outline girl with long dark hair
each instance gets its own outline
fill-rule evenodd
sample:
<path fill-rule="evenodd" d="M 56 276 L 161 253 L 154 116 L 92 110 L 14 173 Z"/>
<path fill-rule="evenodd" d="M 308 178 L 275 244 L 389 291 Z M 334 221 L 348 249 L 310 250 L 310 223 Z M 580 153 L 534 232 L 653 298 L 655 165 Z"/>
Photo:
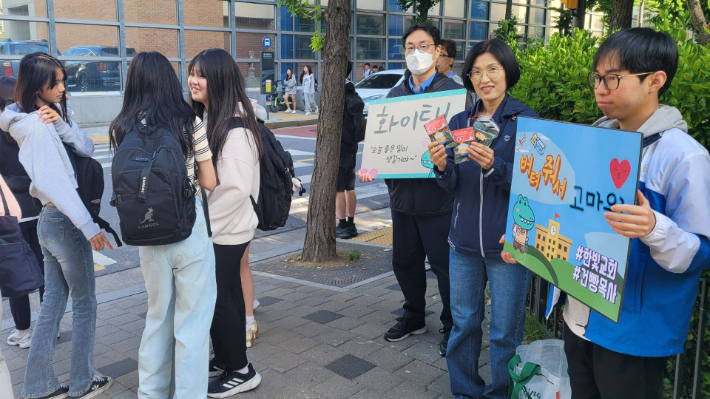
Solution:
<path fill-rule="evenodd" d="M 183 241 L 167 245 L 139 247 L 140 262 L 149 299 L 149 306 L 139 352 L 139 398 L 159 398 L 168 396 L 174 377 L 176 398 L 204 398 L 208 383 L 209 331 L 216 297 L 215 262 L 201 200 L 201 189 L 215 189 L 216 180 L 204 125 L 183 97 L 181 85 L 168 59 L 157 52 L 139 53 L 132 61 L 128 71 L 123 108 L 110 127 L 111 146 L 116 150 L 128 133 L 144 126 L 150 127 L 142 131 L 153 132 L 150 128 L 159 126 L 168 129 L 181 144 L 188 177 L 195 188 L 196 219 L 190 236 Z"/>
<path fill-rule="evenodd" d="M 74 155 L 90 157 L 94 149 L 92 140 L 70 120 L 66 110 L 66 94 L 65 90 L 66 72 L 59 61 L 44 53 L 27 54 L 21 61 L 15 93 L 16 104 L 8 105 L 0 118 L 0 129 L 8 132 L 19 146 L 18 158 L 31 180 L 29 193 L 43 204 L 37 230 L 44 258 L 45 276 L 45 294 L 32 339 L 27 365 L 22 396 L 30 398 L 63 398 L 69 395 L 76 398 L 91 398 L 108 389 L 112 382 L 110 378 L 97 374 L 93 367 L 93 355 L 96 321 L 96 306 L 94 266 L 92 250 L 101 251 L 106 246 L 112 249 L 111 244 L 94 222 L 79 196 L 72 162 Z M 72 298 L 73 324 L 70 376 L 69 386 L 60 384 L 53 370 L 52 364 L 60 322 L 65 312 L 69 294 Z M 42 121 L 53 112 L 61 117 L 49 125 Z"/>
<path fill-rule="evenodd" d="M 303 91 L 305 104 L 305 115 L 310 115 L 312 110 L 316 113 L 318 113 L 318 106 L 315 102 L 314 98 L 315 94 L 315 77 L 313 74 L 312 69 L 310 65 L 306 65 L 303 69 L 300 79 L 303 87 Z"/>
<path fill-rule="evenodd" d="M 211 328 L 211 335 L 215 357 L 210 363 L 210 375 L 219 377 L 209 382 L 208 397 L 223 398 L 253 389 L 260 384 L 261 378 L 246 358 L 246 340 L 252 343 L 259 330 L 250 332 L 247 336 L 245 309 L 240 273 L 240 262 L 254 234 L 259 221 L 250 198 L 257 199 L 259 195 L 260 173 L 260 160 L 262 153 L 262 144 L 259 126 L 254 111 L 254 105 L 247 95 L 245 81 L 237 65 L 228 53 L 220 49 L 209 49 L 201 52 L 190 62 L 188 82 L 193 108 L 207 123 L 207 133 L 219 184 L 208 196 L 216 262 L 217 300 Z"/>
<path fill-rule="evenodd" d="M 297 88 L 298 82 L 293 73 L 291 69 L 289 68 L 286 73 L 285 84 L 285 101 L 287 108 L 286 113 L 296 113 L 296 100 Z M 293 105 L 293 110 L 289 107 L 291 102 Z"/>

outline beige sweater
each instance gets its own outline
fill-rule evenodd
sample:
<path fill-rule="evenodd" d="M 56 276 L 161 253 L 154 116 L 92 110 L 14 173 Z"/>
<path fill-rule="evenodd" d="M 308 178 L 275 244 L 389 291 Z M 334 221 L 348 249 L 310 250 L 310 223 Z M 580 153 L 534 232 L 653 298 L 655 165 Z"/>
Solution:
<path fill-rule="evenodd" d="M 255 146 L 247 129 L 237 128 L 230 131 L 217 163 L 218 186 L 211 192 L 207 191 L 213 243 L 220 245 L 238 245 L 251 241 L 253 237 L 258 224 L 258 219 L 250 199 L 250 194 L 256 201 L 259 195 L 260 177 L 260 167 Z"/>

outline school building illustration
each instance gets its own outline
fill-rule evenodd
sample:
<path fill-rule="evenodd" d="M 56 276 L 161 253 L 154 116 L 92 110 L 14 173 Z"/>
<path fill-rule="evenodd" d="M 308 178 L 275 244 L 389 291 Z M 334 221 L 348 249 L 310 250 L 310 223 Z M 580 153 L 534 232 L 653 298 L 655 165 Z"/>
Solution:
<path fill-rule="evenodd" d="M 572 244 L 572 240 L 560 234 L 560 223 L 553 220 L 549 220 L 549 225 L 547 228 L 540 225 L 536 225 L 537 237 L 536 236 L 535 246 L 547 259 L 560 258 L 567 261 L 569 260 L 570 249 Z"/>

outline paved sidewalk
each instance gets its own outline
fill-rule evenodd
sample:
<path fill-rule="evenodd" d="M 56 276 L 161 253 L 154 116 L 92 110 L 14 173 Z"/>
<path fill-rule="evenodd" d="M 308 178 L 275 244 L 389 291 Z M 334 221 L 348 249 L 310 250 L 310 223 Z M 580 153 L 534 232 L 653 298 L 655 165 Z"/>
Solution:
<path fill-rule="evenodd" d="M 347 291 L 316 287 L 307 282 L 303 284 L 260 275 L 255 276 L 255 290 L 262 304 L 255 314 L 260 326 L 260 336 L 255 346 L 248 350 L 248 357 L 263 377 L 262 383 L 255 391 L 234 397 L 271 399 L 322 398 L 342 399 L 347 398 L 450 398 L 446 360 L 438 355 L 437 345 L 441 338 L 438 316 L 441 306 L 433 274 L 429 273 L 427 295 L 429 332 L 397 343 L 386 342 L 381 335 L 394 322 L 403 299 L 393 275 Z M 95 349 L 95 367 L 101 372 L 115 378 L 115 383 L 108 392 L 98 398 L 135 398 L 138 382 L 137 367 L 138 351 L 147 309 L 147 295 L 143 293 L 99 305 Z M 7 346 L 5 342 L 10 330 L 4 330 L 0 345 L 8 363 L 15 393 L 19 399 L 28 350 Z M 70 362 L 72 314 L 66 314 L 61 325 L 61 337 L 57 346 L 54 368 L 61 381 L 67 381 Z M 481 355 L 481 370 L 485 379 L 489 380 L 488 351 Z"/>

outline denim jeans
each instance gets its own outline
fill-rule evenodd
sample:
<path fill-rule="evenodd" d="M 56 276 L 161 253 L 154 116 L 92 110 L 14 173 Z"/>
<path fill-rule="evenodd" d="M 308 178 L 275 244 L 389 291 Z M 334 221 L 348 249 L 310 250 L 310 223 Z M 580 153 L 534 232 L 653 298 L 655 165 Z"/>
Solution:
<path fill-rule="evenodd" d="M 89 389 L 94 376 L 93 359 L 97 304 L 95 293 L 95 282 L 94 265 L 91 244 L 73 224 L 70 219 L 53 206 L 45 206 L 40 215 L 38 227 L 38 234 L 44 256 L 45 274 L 45 292 L 39 316 L 34 329 L 27 365 L 22 396 L 29 398 L 41 397 L 53 392 L 59 387 L 59 382 L 53 371 L 53 359 L 60 322 L 65 312 L 69 294 L 72 299 L 73 324 L 69 390 L 70 396 L 79 396 Z"/>
<path fill-rule="evenodd" d="M 171 383 L 174 383 L 174 399 L 193 399 L 206 398 L 208 383 L 209 353 L 209 333 L 215 307 L 217 291 L 215 272 L 215 258 L 212 243 L 208 235 L 201 201 L 197 199 L 196 204 L 197 217 L 190 236 L 179 243 L 160 246 L 145 246 L 139 248 L 140 261 L 148 295 L 148 308 L 145 327 L 139 350 L 139 381 L 138 398 L 145 399 L 167 398 L 171 389 Z"/>
<path fill-rule="evenodd" d="M 507 364 L 515 354 L 516 347 L 521 344 L 524 332 L 525 312 L 525 300 L 532 273 L 519 264 L 507 264 L 500 259 L 486 259 L 464 255 L 450 250 L 451 311 L 454 323 L 447 349 L 447 362 L 453 398 L 469 398 L 506 399 L 510 380 Z M 490 288 L 491 306 L 490 333 L 490 357 L 492 381 L 487 388 L 478 371 L 483 332 L 482 324 L 485 314 L 485 290 L 487 281 Z"/>
<path fill-rule="evenodd" d="M 0 399 L 14 399 L 13 392 L 12 383 L 10 378 L 10 374 L 4 358 L 0 350 Z M 2 322 L 3 308 L 2 303 L 0 303 L 0 323 Z"/>

